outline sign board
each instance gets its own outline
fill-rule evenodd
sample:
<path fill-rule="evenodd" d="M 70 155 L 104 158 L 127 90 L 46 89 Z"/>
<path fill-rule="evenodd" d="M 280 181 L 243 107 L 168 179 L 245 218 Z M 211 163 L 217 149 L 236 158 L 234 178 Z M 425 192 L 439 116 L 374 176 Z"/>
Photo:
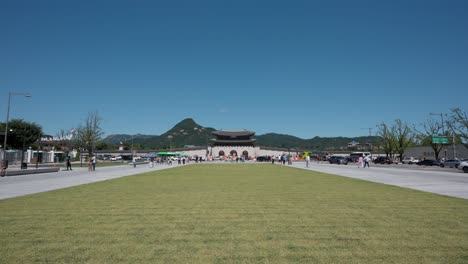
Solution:
<path fill-rule="evenodd" d="M 432 143 L 435 144 L 446 144 L 450 143 L 448 141 L 448 137 L 444 136 L 433 136 L 432 139 Z"/>

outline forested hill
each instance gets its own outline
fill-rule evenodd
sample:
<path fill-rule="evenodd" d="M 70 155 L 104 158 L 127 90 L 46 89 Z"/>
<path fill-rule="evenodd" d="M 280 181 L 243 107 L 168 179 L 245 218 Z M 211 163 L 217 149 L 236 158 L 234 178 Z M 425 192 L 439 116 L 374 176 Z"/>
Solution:
<path fill-rule="evenodd" d="M 172 147 L 177 148 L 187 146 L 206 146 L 210 141 L 213 136 L 211 132 L 215 131 L 216 129 L 199 125 L 191 118 L 187 118 L 178 123 L 172 128 L 161 135 L 143 135 L 139 134 L 135 135 L 117 134 L 108 136 L 102 141 L 109 145 L 117 145 L 121 142 L 127 145 L 132 144 L 136 145 L 141 148 L 150 149 L 159 149 Z M 330 138 L 324 137 L 316 137 L 309 139 L 304 139 L 289 135 L 273 133 L 268 133 L 261 135 L 257 135 L 253 138 L 257 139 L 256 145 L 265 147 L 286 148 L 315 149 L 319 150 L 332 149 L 338 149 L 344 147 L 349 143 L 353 141 L 358 142 L 362 145 L 369 143 L 375 145 L 379 137 L 334 137 Z"/>

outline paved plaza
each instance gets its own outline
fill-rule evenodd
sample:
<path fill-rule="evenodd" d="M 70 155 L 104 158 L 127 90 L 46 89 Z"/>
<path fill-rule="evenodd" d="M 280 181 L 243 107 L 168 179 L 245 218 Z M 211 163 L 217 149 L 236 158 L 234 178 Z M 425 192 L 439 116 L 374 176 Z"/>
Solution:
<path fill-rule="evenodd" d="M 466 199 L 468 199 L 468 174 L 455 169 L 449 170 L 441 170 L 417 167 L 409 168 L 385 167 L 357 168 L 355 164 L 343 165 L 311 162 L 307 169 L 304 162 L 295 162 L 291 165 L 284 165 L 304 169 L 311 170 L 364 180 L 428 192 Z M 125 166 L 97 167 L 96 171 L 87 172 L 87 168 L 74 167 L 72 171 L 62 170 L 58 172 L 6 177 L 0 178 L 0 199 L 4 199 L 9 198 L 64 188 L 138 174 L 153 171 L 173 168 L 179 166 L 188 166 L 173 164 L 172 166 L 164 165 L 156 165 L 151 169 L 148 164 L 142 164 L 135 168 L 129 165 Z M 197 164 L 191 163 L 189 166 L 197 166 Z M 238 165 L 243 165 L 247 166 L 250 164 L 244 163 Z M 274 166 L 284 166 L 275 164 Z"/>
<path fill-rule="evenodd" d="M 468 173 L 464 173 L 456 169 L 448 169 L 442 170 L 437 167 L 424 167 L 413 165 L 406 168 L 390 166 L 372 166 L 369 168 L 358 168 L 356 164 L 341 165 L 331 164 L 324 162 L 319 164 L 315 162 L 310 162 L 309 168 L 305 168 L 305 163 L 301 162 L 295 162 L 292 166 L 299 168 L 307 169 L 327 173 L 353 178 L 407 188 L 444 195 L 466 199 L 468 199 Z"/>

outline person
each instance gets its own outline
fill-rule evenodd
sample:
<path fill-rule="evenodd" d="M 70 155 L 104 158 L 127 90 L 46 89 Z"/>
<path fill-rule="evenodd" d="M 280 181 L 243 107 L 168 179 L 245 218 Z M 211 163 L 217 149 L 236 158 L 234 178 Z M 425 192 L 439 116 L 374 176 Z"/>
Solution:
<path fill-rule="evenodd" d="M 362 156 L 361 155 L 358 159 L 358 168 L 362 168 L 363 167 L 363 163 L 364 161 Z"/>
<path fill-rule="evenodd" d="M 371 167 L 369 165 L 370 158 L 367 154 L 367 156 L 365 156 L 364 161 L 364 169 L 367 165 L 367 167 Z"/>
<path fill-rule="evenodd" d="M 306 163 L 306 167 L 308 168 L 309 166 L 310 156 L 308 155 L 306 155 L 305 159 Z"/>
<path fill-rule="evenodd" d="M 133 155 L 132 160 L 134 168 L 136 168 L 136 157 L 134 156 Z"/>
<path fill-rule="evenodd" d="M 72 170 L 70 156 L 67 156 L 66 159 L 66 170 L 69 171 L 67 170 Z"/>
<path fill-rule="evenodd" d="M 91 157 L 88 161 L 88 171 L 92 171 L 92 167 L 93 165 Z"/>
<path fill-rule="evenodd" d="M 95 154 L 92 158 L 92 163 L 93 171 L 95 171 L 96 165 L 97 159 L 96 161 L 96 157 Z"/>

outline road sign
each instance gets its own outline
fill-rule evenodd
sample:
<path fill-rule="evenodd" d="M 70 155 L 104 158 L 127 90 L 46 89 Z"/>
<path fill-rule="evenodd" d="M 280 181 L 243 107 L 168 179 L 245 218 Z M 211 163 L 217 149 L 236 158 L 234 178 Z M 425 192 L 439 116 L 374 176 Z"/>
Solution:
<path fill-rule="evenodd" d="M 432 139 L 432 143 L 435 144 L 448 144 L 448 137 L 444 136 L 433 136 Z"/>

